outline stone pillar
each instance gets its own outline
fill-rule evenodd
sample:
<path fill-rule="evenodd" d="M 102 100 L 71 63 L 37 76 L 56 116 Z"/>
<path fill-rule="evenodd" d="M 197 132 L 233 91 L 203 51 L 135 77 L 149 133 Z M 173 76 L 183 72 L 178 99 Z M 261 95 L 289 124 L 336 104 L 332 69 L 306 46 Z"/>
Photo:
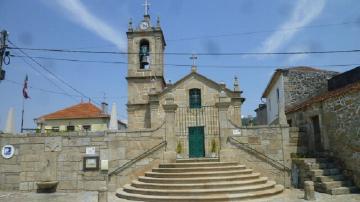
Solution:
<path fill-rule="evenodd" d="M 304 199 L 307 200 L 316 200 L 315 195 L 314 186 L 314 182 L 310 181 L 305 181 L 304 184 Z"/>
<path fill-rule="evenodd" d="M 15 112 L 14 108 L 11 107 L 8 112 L 6 123 L 5 130 L 4 128 L 4 133 L 13 134 L 17 133 L 16 132 L 15 127 L 14 123 L 15 125 Z"/>
<path fill-rule="evenodd" d="M 165 161 L 170 162 L 174 162 L 176 159 L 176 138 L 175 129 L 176 125 L 175 120 L 175 112 L 177 109 L 178 105 L 174 103 L 174 97 L 171 93 L 166 96 L 165 100 L 165 104 L 163 106 L 164 112 L 165 110 L 165 129 L 166 127 L 165 134 L 165 138 L 167 142 L 166 150 L 165 155 Z"/>
<path fill-rule="evenodd" d="M 241 107 L 242 101 L 241 97 L 235 97 L 230 100 L 232 100 L 232 104 L 234 108 L 234 114 L 233 118 L 234 118 L 233 120 L 236 125 L 240 127 L 242 126 L 241 113 Z"/>
<path fill-rule="evenodd" d="M 227 114 L 229 106 L 230 106 L 231 100 L 229 97 L 228 98 L 223 90 L 220 94 L 218 103 L 216 103 L 216 106 L 219 110 L 219 121 L 220 143 L 220 152 L 219 156 L 221 161 L 224 162 L 230 162 L 234 161 L 235 157 L 234 154 L 235 154 L 232 150 L 232 149 L 227 147 L 227 141 L 229 134 L 229 128 L 230 124 L 228 120 Z"/>
<path fill-rule="evenodd" d="M 151 120 L 150 125 L 151 123 L 151 128 L 155 128 L 156 127 L 160 124 L 159 121 L 159 112 L 158 114 L 159 108 L 159 100 L 157 95 L 155 94 L 149 94 L 149 98 L 150 112 Z"/>
<path fill-rule="evenodd" d="M 106 187 L 102 187 L 98 192 L 98 202 L 108 202 L 108 191 Z"/>
<path fill-rule="evenodd" d="M 228 135 L 226 132 L 229 130 L 227 130 L 229 127 L 229 123 L 227 115 L 228 109 L 230 105 L 231 101 L 229 97 L 228 98 L 223 90 L 220 94 L 218 103 L 216 103 L 216 106 L 219 110 L 219 122 L 220 142 L 221 148 L 225 148 Z"/>
<path fill-rule="evenodd" d="M 118 123 L 117 110 L 116 103 L 113 103 L 112 106 L 110 119 L 109 130 L 116 131 L 118 130 Z"/>

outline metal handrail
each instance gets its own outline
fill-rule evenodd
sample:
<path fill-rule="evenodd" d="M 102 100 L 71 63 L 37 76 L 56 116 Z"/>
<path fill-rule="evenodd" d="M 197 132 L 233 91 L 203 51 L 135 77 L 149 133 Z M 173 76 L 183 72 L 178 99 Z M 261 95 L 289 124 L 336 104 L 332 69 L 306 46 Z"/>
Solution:
<path fill-rule="evenodd" d="M 246 143 L 241 142 L 232 137 L 228 137 L 228 141 L 231 140 L 235 141 L 236 143 L 245 147 L 253 152 L 255 152 L 255 153 L 260 155 L 266 159 L 270 160 L 274 163 L 278 165 L 276 166 L 283 168 L 283 170 L 288 171 L 288 172 L 292 170 L 284 164 L 276 160 L 261 152 L 251 147 Z"/>
<path fill-rule="evenodd" d="M 162 141 L 161 143 L 153 147 L 139 155 L 132 159 L 108 174 L 108 176 L 115 175 L 113 174 L 118 174 L 124 170 L 138 161 L 146 157 L 156 151 L 165 146 L 167 143 L 166 141 Z"/>

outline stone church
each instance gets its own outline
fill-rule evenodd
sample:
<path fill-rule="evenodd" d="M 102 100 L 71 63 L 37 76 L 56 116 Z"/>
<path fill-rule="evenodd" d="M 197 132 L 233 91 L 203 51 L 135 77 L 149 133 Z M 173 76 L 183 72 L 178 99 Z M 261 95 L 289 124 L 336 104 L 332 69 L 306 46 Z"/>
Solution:
<path fill-rule="evenodd" d="M 126 78 L 128 85 L 128 101 L 127 105 L 128 117 L 128 131 L 132 130 L 155 129 L 161 127 L 165 122 L 165 111 L 167 110 L 164 104 L 170 100 L 176 106 L 175 113 L 176 128 L 175 131 L 178 142 L 187 151 L 185 156 L 196 157 L 201 157 L 208 156 L 210 152 L 211 142 L 219 143 L 219 124 L 218 109 L 217 105 L 221 96 L 229 99 L 229 106 L 227 112 L 228 116 L 236 125 L 241 126 L 241 106 L 245 99 L 241 97 L 241 93 L 237 79 L 235 76 L 233 90 L 227 88 L 224 83 L 218 83 L 198 73 L 195 63 L 196 56 L 192 55 L 193 63 L 190 73 L 186 75 L 174 83 L 167 83 L 164 74 L 164 56 L 166 44 L 164 35 L 158 18 L 155 25 L 152 24 L 149 13 L 145 13 L 144 17 L 138 25 L 134 27 L 130 20 L 127 34 L 128 42 L 128 74 Z"/>
<path fill-rule="evenodd" d="M 166 44 L 164 35 L 160 25 L 160 21 L 158 18 L 155 26 L 153 26 L 150 19 L 150 15 L 145 14 L 143 19 L 138 26 L 133 27 L 132 22 L 129 22 L 129 26 L 127 34 L 128 42 L 128 74 L 126 78 L 128 83 L 128 101 L 127 105 L 128 115 L 128 126 L 130 130 L 149 128 L 155 128 L 163 123 L 165 115 L 163 105 L 168 97 L 172 97 L 179 108 L 198 109 L 215 106 L 219 99 L 219 95 L 223 94 L 230 98 L 231 102 L 228 113 L 231 115 L 234 121 L 241 125 L 241 121 L 240 117 L 241 111 L 241 106 L 245 99 L 241 97 L 241 93 L 238 82 L 235 76 L 233 90 L 226 87 L 224 83 L 218 83 L 198 73 L 194 63 L 191 69 L 191 72 L 183 77 L 178 81 L 174 83 L 166 83 L 164 72 L 164 55 Z"/>

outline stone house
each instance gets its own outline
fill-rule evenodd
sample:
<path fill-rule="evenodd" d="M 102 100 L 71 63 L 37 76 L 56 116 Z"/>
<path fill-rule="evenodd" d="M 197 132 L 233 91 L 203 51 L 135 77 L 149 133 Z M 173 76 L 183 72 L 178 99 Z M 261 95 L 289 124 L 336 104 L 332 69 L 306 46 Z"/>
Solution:
<path fill-rule="evenodd" d="M 98 131 L 103 131 L 108 130 L 110 120 L 110 116 L 107 111 L 107 103 L 102 103 L 102 109 L 100 109 L 91 103 L 80 103 L 52 113 L 41 116 L 35 119 L 36 124 L 39 131 L 56 132 L 89 131 L 95 132 Z M 126 124 L 118 120 L 118 126 L 119 130 L 126 130 Z"/>
<path fill-rule="evenodd" d="M 360 132 L 360 67 L 351 70 L 338 75 L 329 80 L 329 90 L 311 98 L 290 108 L 286 112 L 287 118 L 293 125 L 298 127 L 305 132 L 307 141 L 307 149 L 309 153 L 325 153 L 341 161 L 345 169 L 349 170 L 353 175 L 356 185 L 360 186 L 360 173 L 359 169 L 360 165 L 360 146 L 359 142 Z"/>
<path fill-rule="evenodd" d="M 195 63 L 191 68 L 191 72 L 173 84 L 165 82 L 164 71 L 164 52 L 166 44 L 164 36 L 158 19 L 155 26 L 151 25 L 150 15 L 144 15 L 144 19 L 140 23 L 138 27 L 133 28 L 131 21 L 127 33 L 128 43 L 128 62 L 128 74 L 126 78 L 128 83 L 128 101 L 127 105 L 128 117 L 128 127 L 129 131 L 147 129 L 155 129 L 163 125 L 165 118 L 165 111 L 167 110 L 163 105 L 169 100 L 173 100 L 174 104 L 178 106 L 176 112 L 176 119 L 177 125 L 176 134 L 182 137 L 180 142 L 186 147 L 192 148 L 191 140 L 186 140 L 188 136 L 201 138 L 196 140 L 200 145 L 193 148 L 203 148 L 199 155 L 203 157 L 208 149 L 206 145 L 214 137 L 219 134 L 218 121 L 218 112 L 216 105 L 219 101 L 221 95 L 230 98 L 230 105 L 227 112 L 235 124 L 241 125 L 241 106 L 245 99 L 241 97 L 241 93 L 237 79 L 235 77 L 234 86 L 234 90 L 231 90 L 222 83 L 218 83 L 198 73 Z"/>
<path fill-rule="evenodd" d="M 278 107 L 281 102 L 280 98 L 284 104 L 285 109 L 289 108 L 295 104 L 314 96 L 327 90 L 327 80 L 338 74 L 337 72 L 318 69 L 310 67 L 302 66 L 297 67 L 287 68 L 281 69 L 277 69 L 271 78 L 269 82 L 262 95 L 262 98 L 266 99 L 266 108 L 267 124 L 272 124 L 277 123 L 279 111 Z"/>
<path fill-rule="evenodd" d="M 254 110 L 256 113 L 256 117 L 255 124 L 258 125 L 266 125 L 267 123 L 267 109 L 266 104 L 259 104 L 258 108 Z"/>

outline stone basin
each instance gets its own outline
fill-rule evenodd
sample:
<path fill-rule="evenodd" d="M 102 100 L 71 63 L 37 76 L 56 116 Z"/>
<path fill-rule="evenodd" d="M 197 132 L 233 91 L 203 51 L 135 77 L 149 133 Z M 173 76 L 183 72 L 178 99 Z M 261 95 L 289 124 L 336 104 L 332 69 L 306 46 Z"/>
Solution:
<path fill-rule="evenodd" d="M 56 191 L 57 186 L 59 182 L 57 181 L 42 181 L 44 182 L 39 182 L 35 183 L 37 184 L 37 192 L 40 193 L 52 193 Z"/>

